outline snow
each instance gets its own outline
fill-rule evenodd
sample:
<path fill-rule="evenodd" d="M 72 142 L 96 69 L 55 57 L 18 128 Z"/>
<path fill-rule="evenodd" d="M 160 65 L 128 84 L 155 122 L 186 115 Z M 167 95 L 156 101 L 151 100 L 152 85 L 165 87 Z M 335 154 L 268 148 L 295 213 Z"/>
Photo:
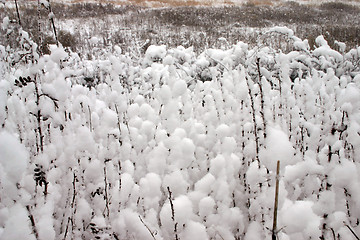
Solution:
<path fill-rule="evenodd" d="M 47 9 L 49 6 L 49 1 L 45 0 L 40 0 L 40 4 L 44 5 Z"/>
<path fill-rule="evenodd" d="M 261 233 L 261 227 L 259 223 L 255 222 L 251 222 L 246 232 L 244 240 L 250 240 L 263 239 L 263 237 Z"/>
<path fill-rule="evenodd" d="M 203 218 L 204 218 L 209 215 L 213 213 L 215 209 L 215 205 L 216 205 L 215 201 L 212 197 L 208 196 L 203 198 L 199 201 L 199 216 Z"/>
<path fill-rule="evenodd" d="M 187 86 L 185 81 L 183 80 L 179 80 L 175 82 L 172 89 L 172 94 L 174 98 L 175 96 L 175 98 L 179 96 L 181 96 L 186 92 Z"/>
<path fill-rule="evenodd" d="M 122 213 L 121 213 L 118 221 L 123 222 L 124 225 L 120 226 L 119 227 L 119 232 L 121 232 L 123 228 L 124 229 L 128 229 L 129 233 L 137 239 L 143 239 L 148 240 L 153 239 L 150 234 L 147 230 L 146 228 L 141 222 L 136 212 L 133 211 L 129 209 L 124 209 Z M 122 238 L 126 238 L 126 234 L 125 236 L 122 236 Z"/>
<path fill-rule="evenodd" d="M 48 15 L 49 20 L 50 19 L 54 19 L 55 18 L 55 14 L 52 12 L 51 11 Z"/>
<path fill-rule="evenodd" d="M 357 179 L 353 177 L 358 175 L 357 168 L 357 166 L 352 162 L 348 160 L 344 159 L 343 159 L 338 167 L 333 170 L 331 175 L 332 181 L 334 185 L 340 188 L 346 188 L 346 186 L 351 186 L 355 183 L 356 185 Z"/>
<path fill-rule="evenodd" d="M 251 188 L 255 189 L 259 187 L 259 183 L 261 183 L 265 182 L 265 172 L 266 170 L 262 168 L 260 168 L 258 162 L 252 162 L 249 167 L 246 174 L 246 178 L 247 182 L 251 187 Z"/>
<path fill-rule="evenodd" d="M 293 30 L 289 29 L 290 28 L 277 26 L 275 27 L 274 27 L 268 30 L 270 31 L 267 31 L 271 33 L 272 32 L 283 34 L 289 36 L 287 37 L 292 37 L 294 34 Z"/>
<path fill-rule="evenodd" d="M 194 236 L 196 236 L 196 239 L 201 240 L 205 240 L 209 239 L 207 234 L 206 229 L 201 223 L 192 221 L 189 221 L 187 224 L 183 234 L 181 237 L 181 239 L 190 240 L 194 239 Z"/>
<path fill-rule="evenodd" d="M 101 166 L 101 162 L 100 161 L 96 159 L 92 159 L 86 167 L 84 174 L 85 179 L 91 182 L 97 182 L 99 178 L 101 178 L 103 170 Z"/>
<path fill-rule="evenodd" d="M 206 194 L 209 194 L 212 188 L 213 183 L 216 181 L 215 177 L 210 173 L 207 174 L 197 182 L 195 184 L 195 190 L 198 191 L 202 192 Z"/>
<path fill-rule="evenodd" d="M 23 176 L 27 168 L 29 155 L 27 151 L 23 145 L 19 142 L 17 138 L 8 132 L 4 131 L 0 131 L 0 150 L 1 154 L 0 159 L 0 165 L 6 175 L 6 179 L 13 184 L 19 183 Z"/>
<path fill-rule="evenodd" d="M 140 180 L 140 191 L 146 201 L 144 207 L 149 208 L 149 209 L 154 208 L 158 205 L 158 201 L 160 200 L 161 196 L 161 180 L 160 176 L 154 173 L 148 173 L 145 177 Z"/>
<path fill-rule="evenodd" d="M 266 142 L 267 147 L 260 153 L 260 157 L 261 161 L 269 170 L 276 171 L 276 167 L 277 161 L 280 161 L 282 169 L 286 166 L 295 164 L 296 159 L 294 156 L 294 150 L 292 144 L 289 140 L 287 134 L 278 127 L 269 127 L 268 132 L 268 136 Z"/>
<path fill-rule="evenodd" d="M 281 225 L 286 226 L 286 233 L 290 235 L 298 233 L 302 234 L 303 238 L 307 238 L 311 237 L 312 238 L 320 236 L 320 217 L 315 214 L 312 209 L 313 203 L 309 201 L 298 201 L 292 202 L 287 200 L 284 205 L 280 212 L 281 218 Z"/>
<path fill-rule="evenodd" d="M 100 40 L 96 37 L 91 37 L 90 39 L 90 43 L 94 45 L 98 44 Z"/>
<path fill-rule="evenodd" d="M 175 198 L 175 200 L 173 201 L 175 216 L 175 221 L 181 226 L 185 224 L 190 220 L 191 220 L 193 214 L 192 203 L 188 197 L 183 195 L 178 196 L 180 197 Z"/>
<path fill-rule="evenodd" d="M 56 45 L 54 45 L 50 46 L 50 48 L 51 53 L 50 56 L 51 60 L 55 63 L 60 64 L 61 61 L 65 60 L 66 57 L 68 57 L 68 55 L 65 51 L 64 48 L 55 46 Z"/>
<path fill-rule="evenodd" d="M 56 233 L 53 226 L 54 222 L 53 217 L 52 219 L 53 206 L 51 206 L 51 203 L 47 203 L 42 209 L 41 213 L 41 217 L 39 220 L 37 225 L 39 229 L 39 239 L 44 240 L 48 239 L 51 240 L 55 239 L 56 235 Z"/>
<path fill-rule="evenodd" d="M 230 135 L 230 127 L 225 124 L 223 124 L 219 125 L 216 129 L 216 134 L 219 139 L 223 139 L 223 138 L 231 136 Z"/>
<path fill-rule="evenodd" d="M 317 164 L 317 162 L 310 158 L 306 158 L 305 160 L 294 165 L 289 165 L 285 167 L 284 172 L 284 180 L 290 182 L 292 182 L 296 180 L 296 179 L 300 179 L 310 174 L 311 175 L 322 174 L 324 170 L 324 166 L 323 168 L 322 166 Z"/>
<path fill-rule="evenodd" d="M 221 49 L 209 49 L 202 53 L 195 53 L 193 48 L 178 47 L 173 49 L 154 45 L 141 49 L 129 53 L 117 46 L 110 46 L 86 60 L 63 47 L 51 46 L 51 54 L 39 56 L 33 51 L 34 63 L 23 60 L 13 66 L 4 56 L 12 57 L 24 49 L 1 46 L 0 121 L 0 239 L 56 239 L 65 237 L 72 239 L 176 239 L 230 239 L 270 239 L 275 194 L 276 164 L 280 160 L 279 186 L 278 233 L 279 239 L 326 239 L 332 235 L 330 227 L 340 239 L 349 239 L 353 237 L 344 223 L 359 231 L 357 222 L 360 217 L 359 191 L 360 131 L 359 49 L 346 50 L 340 42 L 333 50 L 323 36 L 317 37 L 314 51 L 309 46 L 308 41 L 297 38 L 292 30 L 282 27 L 275 27 L 265 34 L 279 34 L 288 39 L 289 52 L 284 53 L 263 43 L 255 47 L 241 42 L 231 47 L 221 38 Z M 34 236 L 29 215 L 33 215 L 38 236 Z M 91 85 L 83 80 L 90 73 L 97 82 Z M 31 41 L 29 33 L 21 31 L 19 39 Z M 102 40 L 89 34 L 90 45 L 96 45 L 95 40 Z M 260 64 L 261 82 L 258 77 L 257 58 Z"/>
<path fill-rule="evenodd" d="M 218 156 L 210 161 L 210 173 L 215 176 L 219 176 L 222 170 L 224 169 L 225 165 L 225 159 L 222 155 L 218 155 Z"/>
<path fill-rule="evenodd" d="M 0 236 L 1 239 L 25 239 L 34 240 L 36 239 L 34 235 L 32 233 L 30 229 L 27 212 L 20 204 L 15 204 L 14 206 L 9 209 L 9 217 L 5 223 L 5 228 L 4 228 L 2 233 Z"/>
<path fill-rule="evenodd" d="M 8 87 L 9 89 L 9 84 L 5 81 L 0 81 L 0 123 L 1 125 L 5 123 L 6 114 L 6 110 L 7 92 Z M 0 70 L 1 72 L 1 67 Z"/>
<path fill-rule="evenodd" d="M 186 193 L 189 184 L 187 182 L 183 175 L 182 171 L 178 170 L 176 170 L 169 174 L 167 174 L 164 178 L 163 183 L 163 187 L 165 190 L 168 186 L 170 188 L 174 196 L 178 196 Z"/>
<path fill-rule="evenodd" d="M 83 126 L 84 127 L 79 127 L 76 131 L 75 145 L 77 149 L 78 149 L 81 151 L 85 151 L 92 152 L 96 149 L 94 149 L 95 144 L 94 140 L 90 131 L 87 127 Z"/>
<path fill-rule="evenodd" d="M 153 62 L 156 61 L 161 60 L 165 57 L 167 50 L 165 45 L 160 46 L 150 45 L 146 51 L 145 55 L 145 59 L 151 61 L 149 62 Z"/>
<path fill-rule="evenodd" d="M 8 18 L 7 16 L 3 18 L 1 27 L 2 27 L 3 30 L 6 30 L 8 28 L 10 21 L 9 16 Z"/>

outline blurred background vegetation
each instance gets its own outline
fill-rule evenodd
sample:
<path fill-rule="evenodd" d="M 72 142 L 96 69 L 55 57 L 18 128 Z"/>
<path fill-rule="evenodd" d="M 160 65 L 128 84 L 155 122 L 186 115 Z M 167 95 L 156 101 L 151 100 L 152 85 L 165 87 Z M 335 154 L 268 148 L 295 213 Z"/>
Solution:
<path fill-rule="evenodd" d="M 125 51 L 134 51 L 140 54 L 145 44 L 150 40 L 150 44 L 164 44 L 170 47 L 182 46 L 187 47 L 193 46 L 196 52 L 200 52 L 207 48 L 225 48 L 240 41 L 255 45 L 266 43 L 285 51 L 290 50 L 282 36 L 270 37 L 263 34 L 267 28 L 275 26 L 286 26 L 294 30 L 295 34 L 302 39 L 308 39 L 311 47 L 315 44 L 314 39 L 320 35 L 324 35 L 330 46 L 336 48 L 334 40 L 345 42 L 349 49 L 360 45 L 360 7 L 340 2 L 329 2 L 318 5 L 306 5 L 293 2 L 287 2 L 281 5 L 260 5 L 249 3 L 239 6 L 221 6 L 216 7 L 206 6 L 187 6 L 163 8 L 152 8 L 130 5 L 119 6 L 110 4 L 83 3 L 67 4 L 52 3 L 52 9 L 55 15 L 55 24 L 58 29 L 58 37 L 63 46 L 90 57 L 94 48 L 106 48 L 118 45 Z M 56 43 L 48 19 L 48 11 L 40 8 L 35 4 L 19 2 L 19 7 L 23 28 L 30 33 L 35 41 L 37 41 L 44 53 L 49 52 L 48 45 Z M 1 20 L 7 15 L 12 19 L 16 21 L 15 9 L 2 6 L 0 10 Z M 13 43 L 10 35 L 0 34 L 0 44 L 4 45 Z"/>

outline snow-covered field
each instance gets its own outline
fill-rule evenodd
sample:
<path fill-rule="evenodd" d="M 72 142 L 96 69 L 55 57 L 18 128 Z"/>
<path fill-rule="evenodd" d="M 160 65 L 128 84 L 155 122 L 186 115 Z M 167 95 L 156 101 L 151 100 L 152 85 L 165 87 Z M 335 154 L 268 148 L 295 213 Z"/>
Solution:
<path fill-rule="evenodd" d="M 348 48 L 341 42 L 335 42 L 332 49 L 322 35 L 315 39 L 315 49 L 311 48 L 308 41 L 296 37 L 293 31 L 285 27 L 269 28 L 261 34 L 267 40 L 255 45 L 242 42 L 230 45 L 224 38 L 221 46 L 196 53 L 193 48 L 152 45 L 143 48 L 144 52 L 126 52 L 118 46 L 97 48 L 98 37 L 91 38 L 91 58 L 84 57 L 61 46 L 51 45 L 49 54 L 41 54 L 29 34 L 7 19 L 3 19 L 1 32 L 13 36 L 19 44 L 4 42 L 0 48 L 0 239 L 116 239 L 200 239 L 270 239 L 273 231 L 276 172 L 276 162 L 280 162 L 276 239 L 286 240 L 321 239 L 356 239 L 360 234 L 360 177 L 360 47 Z M 279 50 L 284 42 L 287 52 Z"/>

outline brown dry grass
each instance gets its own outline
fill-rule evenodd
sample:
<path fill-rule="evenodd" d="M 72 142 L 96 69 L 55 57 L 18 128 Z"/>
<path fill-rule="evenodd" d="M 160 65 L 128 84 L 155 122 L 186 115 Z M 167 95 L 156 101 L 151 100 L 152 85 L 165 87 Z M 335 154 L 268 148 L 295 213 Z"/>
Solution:
<path fill-rule="evenodd" d="M 278 0 L 245 0 L 241 2 L 237 1 L 235 3 L 231 0 L 206 0 L 208 1 L 200 0 L 129 0 L 125 1 L 113 0 L 103 0 L 102 3 L 108 4 L 121 5 L 134 5 L 146 7 L 170 7 L 193 6 L 206 6 L 229 5 L 240 5 L 245 4 L 257 6 L 258 5 L 267 5 L 269 6 L 282 1 Z M 88 0 L 71 0 L 70 3 L 78 3 L 93 2 Z"/>

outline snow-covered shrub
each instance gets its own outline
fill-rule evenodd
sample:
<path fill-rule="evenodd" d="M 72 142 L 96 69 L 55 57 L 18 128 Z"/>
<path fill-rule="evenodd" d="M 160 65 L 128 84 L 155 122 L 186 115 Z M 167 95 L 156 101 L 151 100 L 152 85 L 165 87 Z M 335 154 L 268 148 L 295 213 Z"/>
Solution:
<path fill-rule="evenodd" d="M 287 54 L 267 46 L 250 47 L 244 43 L 221 49 L 210 49 L 197 56 L 191 48 L 168 49 L 164 46 L 150 46 L 142 59 L 134 59 L 118 47 L 104 55 L 98 48 L 91 60 L 86 60 L 60 46 L 51 46 L 50 54 L 40 56 L 30 38 L 25 32 L 19 32 L 23 50 L 0 45 L 0 72 L 2 77 L 0 84 L 0 177 L 1 195 L 0 206 L 0 238 L 27 237 L 35 239 L 90 239 L 94 238 L 135 239 L 268 239 L 271 234 L 275 181 L 275 163 L 281 160 L 278 234 L 280 239 L 331 239 L 334 234 L 339 239 L 349 239 L 351 234 L 349 228 L 359 232 L 360 207 L 358 201 L 360 134 L 359 105 L 359 47 L 346 52 L 331 48 L 321 36 L 316 39 L 318 46 L 315 50 L 310 50 L 308 43 L 294 36 L 291 30 L 284 28 L 273 28 L 268 34 L 282 34 L 291 48 Z M 88 76 L 97 76 L 97 84 L 87 85 L 82 81 Z M 13 222 L 23 223 L 21 231 L 14 232 Z M 23 60 L 17 58 L 25 53 Z"/>

